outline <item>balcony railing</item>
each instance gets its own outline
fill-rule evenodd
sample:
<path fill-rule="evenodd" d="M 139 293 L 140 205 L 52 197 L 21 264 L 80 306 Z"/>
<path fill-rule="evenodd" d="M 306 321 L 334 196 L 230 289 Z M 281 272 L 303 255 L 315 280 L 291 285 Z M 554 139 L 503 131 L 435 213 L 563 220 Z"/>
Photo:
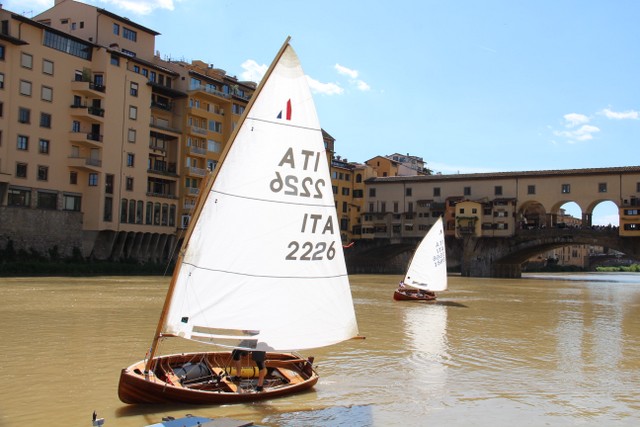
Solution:
<path fill-rule="evenodd" d="M 201 135 L 205 135 L 207 134 L 207 130 L 208 129 L 195 126 L 191 126 L 191 133 L 199 134 Z"/>
<path fill-rule="evenodd" d="M 203 148 L 195 146 L 190 146 L 189 149 L 190 153 L 193 154 L 206 155 L 207 151 L 205 148 Z"/>

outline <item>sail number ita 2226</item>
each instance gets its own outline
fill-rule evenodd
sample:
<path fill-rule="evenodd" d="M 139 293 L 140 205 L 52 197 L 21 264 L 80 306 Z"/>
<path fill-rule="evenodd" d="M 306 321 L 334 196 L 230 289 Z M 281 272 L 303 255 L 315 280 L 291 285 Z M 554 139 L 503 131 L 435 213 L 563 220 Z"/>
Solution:
<path fill-rule="evenodd" d="M 315 179 L 309 176 L 301 177 L 299 171 L 316 173 L 321 161 L 327 160 L 322 152 L 315 152 L 308 150 L 301 150 L 297 155 L 291 147 L 286 151 L 278 165 L 281 168 L 288 168 L 291 173 L 283 173 L 276 171 L 275 176 L 270 182 L 270 190 L 275 193 L 281 193 L 286 196 L 321 199 L 323 198 L 323 191 L 326 185 L 325 180 L 321 178 Z M 332 260 L 336 254 L 334 231 L 334 220 L 332 215 L 313 213 L 304 213 L 301 219 L 300 235 L 310 235 L 314 238 L 309 239 L 305 237 L 300 241 L 294 240 L 288 244 L 285 259 L 289 260 L 310 261 L 319 261 L 325 259 Z M 316 239 L 325 236 L 331 237 L 326 241 Z"/>

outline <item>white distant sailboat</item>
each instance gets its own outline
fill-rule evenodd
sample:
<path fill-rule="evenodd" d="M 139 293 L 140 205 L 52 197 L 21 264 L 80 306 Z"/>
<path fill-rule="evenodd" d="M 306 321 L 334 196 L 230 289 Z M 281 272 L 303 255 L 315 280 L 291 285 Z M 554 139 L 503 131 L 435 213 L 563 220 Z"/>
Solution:
<path fill-rule="evenodd" d="M 201 193 L 171 283 L 147 359 L 121 370 L 119 396 L 124 403 L 168 403 L 177 402 L 203 404 L 230 403 L 282 396 L 308 389 L 319 381 L 310 359 L 303 358 L 294 351 L 331 345 L 357 336 L 358 330 L 340 236 L 324 142 L 310 90 L 298 58 L 287 39 L 257 89 L 223 154 L 221 164 Z M 254 368 L 233 372 L 230 354 L 232 348 L 267 352 L 266 365 L 268 371 L 262 392 L 252 392 L 257 376 Z M 156 355 L 159 341 L 170 336 L 223 346 L 225 351 Z"/>
<path fill-rule="evenodd" d="M 404 279 L 394 293 L 394 300 L 413 300 L 432 301 L 436 299 L 435 292 L 442 291 L 447 289 L 447 273 L 446 252 L 442 217 L 440 217 L 420 243 L 417 248 L 410 263 Z"/>

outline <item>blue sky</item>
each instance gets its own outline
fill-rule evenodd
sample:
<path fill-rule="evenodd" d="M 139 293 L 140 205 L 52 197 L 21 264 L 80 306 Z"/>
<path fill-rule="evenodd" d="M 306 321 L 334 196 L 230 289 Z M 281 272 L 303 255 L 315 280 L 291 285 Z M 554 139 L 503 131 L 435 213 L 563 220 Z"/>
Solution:
<path fill-rule="evenodd" d="M 243 79 L 258 81 L 289 34 L 311 83 L 322 127 L 336 139 L 337 154 L 351 161 L 363 162 L 375 156 L 401 152 L 422 157 L 430 169 L 443 174 L 627 166 L 639 164 L 633 155 L 640 133 L 640 50 L 636 47 L 640 36 L 640 2 L 633 0 L 598 1 L 558 0 L 515 1 L 511 0 L 420 1 L 290 0 L 85 0 L 160 32 L 155 44 L 162 57 L 190 61 L 198 58 Z M 4 8 L 31 17 L 54 5 L 54 0 L 4 0 Z"/>

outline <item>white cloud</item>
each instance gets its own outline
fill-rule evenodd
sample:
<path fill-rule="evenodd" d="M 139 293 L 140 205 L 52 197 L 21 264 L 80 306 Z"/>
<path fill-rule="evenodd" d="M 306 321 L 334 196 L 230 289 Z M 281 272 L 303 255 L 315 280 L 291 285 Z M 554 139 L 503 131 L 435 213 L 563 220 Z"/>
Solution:
<path fill-rule="evenodd" d="M 255 61 L 250 59 L 242 63 L 241 66 L 244 71 L 240 74 L 242 80 L 247 81 L 260 82 L 263 77 L 268 69 L 268 66 L 263 64 L 261 65 Z"/>
<path fill-rule="evenodd" d="M 147 15 L 157 9 L 164 9 L 174 11 L 174 0 L 99 0 L 99 2 L 90 2 L 93 3 L 103 3 L 111 5 L 119 9 L 141 15 Z"/>
<path fill-rule="evenodd" d="M 631 119 L 636 120 L 640 118 L 640 113 L 632 110 L 623 112 L 616 112 L 606 108 L 599 113 L 610 119 L 618 119 L 616 120 Z"/>
<path fill-rule="evenodd" d="M 591 125 L 582 125 L 581 127 L 574 130 L 554 131 L 554 135 L 563 137 L 568 139 L 570 143 L 578 141 L 584 141 L 593 139 L 593 134 L 599 132 L 600 130 L 599 128 Z M 571 125 L 567 127 L 572 127 Z"/>
<path fill-rule="evenodd" d="M 567 127 L 571 128 L 581 124 L 589 122 L 589 118 L 586 116 L 582 114 L 575 113 L 571 113 L 563 116 L 566 122 L 566 127 Z"/>
<path fill-rule="evenodd" d="M 344 89 L 337 84 L 333 83 L 322 83 L 308 76 L 306 76 L 309 85 L 313 93 L 318 93 L 328 95 L 340 95 L 344 93 Z"/>
<path fill-rule="evenodd" d="M 334 67 L 338 74 L 347 76 L 350 78 L 349 83 L 354 86 L 361 91 L 366 91 L 370 90 L 370 86 L 364 81 L 358 78 L 359 74 L 359 71 L 348 68 L 336 63 Z"/>
<path fill-rule="evenodd" d="M 365 82 L 361 80 L 356 80 L 355 83 L 357 88 L 362 91 L 366 91 L 370 90 L 370 86 Z"/>
<path fill-rule="evenodd" d="M 241 66 L 244 71 L 240 75 L 242 80 L 249 81 L 260 82 L 268 69 L 268 66 L 264 64 L 260 65 L 255 60 L 249 59 L 242 63 Z M 322 83 L 306 75 L 307 81 L 312 92 L 328 95 L 342 95 L 345 90 L 335 83 Z"/>
<path fill-rule="evenodd" d="M 335 68 L 340 75 L 346 75 L 352 78 L 352 79 L 356 79 L 357 78 L 359 74 L 357 70 L 353 70 L 346 67 L 342 66 L 339 64 L 335 64 L 334 68 Z"/>

